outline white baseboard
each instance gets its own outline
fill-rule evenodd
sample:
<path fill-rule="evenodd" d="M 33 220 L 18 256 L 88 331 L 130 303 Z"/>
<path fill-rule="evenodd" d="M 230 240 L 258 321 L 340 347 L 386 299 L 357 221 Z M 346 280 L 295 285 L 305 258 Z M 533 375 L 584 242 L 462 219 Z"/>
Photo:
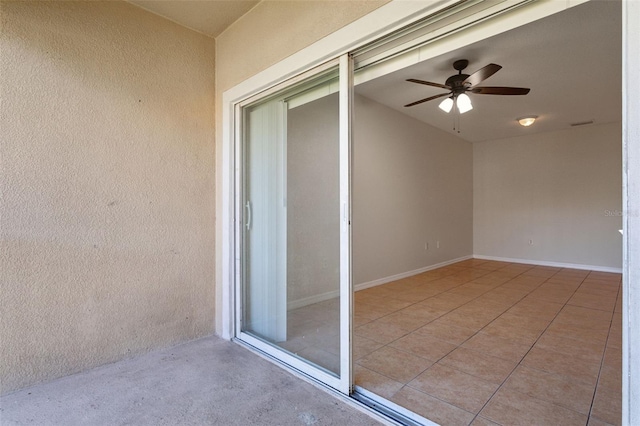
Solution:
<path fill-rule="evenodd" d="M 478 255 L 473 255 L 474 259 L 495 261 L 526 264 L 535 265 L 566 268 L 585 270 L 591 270 L 601 272 L 622 273 L 622 268 L 618 268 L 594 265 L 577 264 L 536 260 L 512 258 Z"/>
<path fill-rule="evenodd" d="M 331 299 L 339 297 L 340 291 L 338 290 L 328 292 L 307 297 L 289 302 L 287 304 L 287 309 L 290 310 L 297 309 L 309 305 L 317 303 Z"/>
<path fill-rule="evenodd" d="M 390 276 L 386 277 L 363 283 L 357 284 L 354 287 L 354 291 L 358 291 L 373 287 L 384 284 L 394 281 L 412 276 L 435 269 L 449 265 L 455 263 L 473 258 L 473 256 L 469 255 L 458 258 L 435 264 L 414 270 Z"/>
<path fill-rule="evenodd" d="M 594 265 L 577 264 L 536 260 L 477 255 L 469 255 L 406 272 L 354 285 L 354 291 L 358 291 L 384 284 L 419 274 L 425 272 L 469 259 L 475 259 L 545 266 L 596 271 L 601 272 L 622 273 L 622 268 L 618 268 Z M 292 301 L 287 304 L 288 311 L 312 304 L 339 297 L 339 290 L 328 292 Z"/>
<path fill-rule="evenodd" d="M 355 285 L 353 291 L 357 291 L 376 286 L 408 277 L 455 263 L 473 258 L 474 257 L 470 255 L 431 265 L 422 268 L 402 273 Z M 287 303 L 287 309 L 290 310 L 297 309 L 312 304 L 339 297 L 339 290 L 328 292 L 307 297 L 292 301 Z"/>

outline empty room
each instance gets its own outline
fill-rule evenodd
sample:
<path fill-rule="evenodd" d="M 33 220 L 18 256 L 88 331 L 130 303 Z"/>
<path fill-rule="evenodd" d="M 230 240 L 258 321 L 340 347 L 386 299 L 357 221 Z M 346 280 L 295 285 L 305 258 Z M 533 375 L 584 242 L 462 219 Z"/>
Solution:
<path fill-rule="evenodd" d="M 386 66 L 377 64 L 356 74 L 354 148 L 354 280 L 355 286 L 354 357 L 356 386 L 442 424 L 467 424 L 475 420 L 510 425 L 524 418 L 549 424 L 619 423 L 621 412 L 621 334 L 622 198 L 619 3 L 592 2 L 389 73 L 401 60 Z M 437 106 L 456 93 L 445 84 L 461 74 L 471 75 L 480 69 L 484 75 L 467 90 L 473 108 L 467 112 L 455 105 L 448 114 Z M 535 123 L 523 127 L 517 119 L 532 117 Z M 502 66 L 484 72 L 488 63 Z"/>
<path fill-rule="evenodd" d="M 585 424 L 590 421 L 619 424 L 621 392 L 621 335 L 622 197 L 619 3 L 591 2 L 411 65 L 413 51 L 359 68 L 355 73 L 353 169 L 353 279 L 355 291 L 353 356 L 356 391 L 364 398 L 410 416 L 416 414 L 441 424 L 469 424 L 475 421 L 509 425 L 522 418 L 549 423 Z M 337 92 L 310 89 L 288 99 L 287 131 L 288 145 L 287 205 L 297 214 L 288 214 L 287 300 L 289 329 L 280 347 L 331 372 L 340 372 L 338 273 L 339 269 L 339 221 L 326 219 L 338 205 L 337 148 L 332 142 L 338 133 Z M 456 104 L 447 113 L 438 104 L 456 94 L 445 81 L 472 79 L 476 70 L 483 77 L 466 88 L 472 108 L 463 112 Z M 518 121 L 523 118 L 534 118 L 526 127 Z"/>

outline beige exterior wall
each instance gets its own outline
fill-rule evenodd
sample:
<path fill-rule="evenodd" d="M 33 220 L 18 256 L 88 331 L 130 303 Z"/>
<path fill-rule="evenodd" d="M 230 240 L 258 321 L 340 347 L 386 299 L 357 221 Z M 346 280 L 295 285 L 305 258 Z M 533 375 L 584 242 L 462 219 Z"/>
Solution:
<path fill-rule="evenodd" d="M 123 2 L 15 2 L 3 2 L 0 38 L 1 106 L 0 233 L 0 372 L 2 393 L 152 349 L 211 334 L 214 329 L 214 166 L 214 73 L 215 41 Z"/>
<path fill-rule="evenodd" d="M 308 46 L 383 5 L 391 0 L 264 0 L 244 15 L 216 38 L 216 83 L 218 102 L 221 102 L 223 92 L 296 52 Z M 221 120 L 221 112 L 217 115 Z"/>
<path fill-rule="evenodd" d="M 232 25 L 216 39 L 216 170 L 222 170 L 222 96 L 225 91 L 296 52 L 308 46 L 383 5 L 391 0 L 319 0 L 297 1 L 266 0 L 260 3 Z M 216 288 L 217 300 L 221 300 L 222 284 L 221 267 L 216 270 Z M 222 261 L 222 238 L 217 238 L 216 243 L 216 264 L 220 265 Z M 217 211 L 222 212 L 222 195 L 218 192 L 216 200 Z M 216 309 L 216 324 L 221 325 L 222 309 Z M 222 188 L 222 176 L 219 172 L 216 177 L 216 188 Z M 222 233 L 221 220 L 217 220 L 216 232 Z"/>

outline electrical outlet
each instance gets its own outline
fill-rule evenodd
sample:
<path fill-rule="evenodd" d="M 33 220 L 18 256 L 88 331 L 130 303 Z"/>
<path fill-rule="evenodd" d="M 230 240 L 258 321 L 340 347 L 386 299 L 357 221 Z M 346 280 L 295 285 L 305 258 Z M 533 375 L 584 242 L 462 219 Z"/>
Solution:
<path fill-rule="evenodd" d="M 440 241 L 438 240 L 436 244 L 436 248 L 439 249 L 440 249 Z"/>

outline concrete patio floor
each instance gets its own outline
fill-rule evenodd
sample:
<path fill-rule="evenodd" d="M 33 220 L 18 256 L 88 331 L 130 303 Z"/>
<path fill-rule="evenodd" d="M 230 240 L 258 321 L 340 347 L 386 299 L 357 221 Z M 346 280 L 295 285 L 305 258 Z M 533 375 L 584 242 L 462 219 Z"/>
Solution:
<path fill-rule="evenodd" d="M 240 346 L 214 337 L 209 337 L 167 349 L 153 352 L 28 388 L 0 397 L 0 425 L 285 425 L 380 425 L 379 421 L 340 399 L 295 376 Z"/>

